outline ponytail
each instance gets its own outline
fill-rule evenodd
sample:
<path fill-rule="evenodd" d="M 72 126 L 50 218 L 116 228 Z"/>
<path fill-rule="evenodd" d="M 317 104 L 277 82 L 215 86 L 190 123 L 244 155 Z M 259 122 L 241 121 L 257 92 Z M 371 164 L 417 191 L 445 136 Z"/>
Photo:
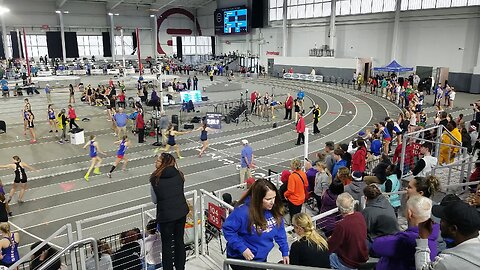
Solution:
<path fill-rule="evenodd" d="M 328 250 L 328 244 L 326 240 L 321 236 L 315 228 L 312 221 L 310 216 L 305 213 L 298 213 L 293 216 L 292 223 L 302 228 L 304 232 L 303 238 L 307 240 L 309 245 L 312 244 L 316 246 L 318 250 Z"/>
<path fill-rule="evenodd" d="M 432 175 L 428 175 L 430 176 L 422 177 L 415 177 L 416 187 L 417 192 L 423 192 L 423 196 L 430 198 L 435 194 L 433 193 L 440 191 L 440 182 L 439 180 L 436 176 Z"/>

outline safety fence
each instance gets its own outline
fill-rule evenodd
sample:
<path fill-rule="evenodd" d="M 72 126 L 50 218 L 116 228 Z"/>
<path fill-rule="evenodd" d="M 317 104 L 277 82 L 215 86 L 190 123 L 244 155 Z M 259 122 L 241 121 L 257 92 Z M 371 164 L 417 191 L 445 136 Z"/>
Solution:
<path fill-rule="evenodd" d="M 456 179 L 460 182 L 464 179 L 469 177 L 471 173 L 472 165 L 474 161 L 473 155 L 470 155 L 467 148 L 461 146 L 462 142 L 457 140 L 455 136 L 447 129 L 442 125 L 432 127 L 410 132 L 402 136 L 402 142 L 400 160 L 400 168 L 402 168 L 402 178 L 409 176 L 414 166 L 420 157 L 421 145 L 426 142 L 431 143 L 432 147 L 431 155 L 437 158 L 437 162 L 432 169 L 430 174 L 438 176 L 445 179 L 447 185 L 451 184 L 451 179 Z"/>
<path fill-rule="evenodd" d="M 120 250 L 133 240 L 145 245 L 145 229 L 148 219 L 155 219 L 155 206 L 152 202 L 137 206 L 78 221 L 76 225 L 77 243 L 74 239 L 74 233 L 70 224 L 65 225 L 41 243 L 9 269 L 14 269 L 18 266 L 22 269 L 31 269 L 24 265 L 48 243 L 52 243 L 57 237 L 66 234 L 69 242 L 61 251 L 56 250 L 47 262 L 60 260 L 70 269 L 86 269 L 86 262 L 96 263 L 95 251 L 96 245 L 91 239 L 97 239 L 109 244 L 114 251 Z M 232 190 L 224 189 L 212 193 L 202 189 L 198 191 L 191 191 L 184 194 L 191 208 L 187 221 L 184 239 L 187 246 L 186 248 L 189 255 L 187 259 L 193 259 L 201 256 L 221 269 L 221 264 L 225 259 L 226 242 L 222 234 L 222 225 L 234 207 L 221 199 L 224 193 Z M 335 224 L 342 218 L 336 207 L 317 215 L 313 215 L 312 219 L 318 229 L 328 236 Z M 445 185 L 444 190 L 456 190 L 469 186 L 478 185 L 480 181 Z M 394 193 L 385 193 L 386 197 L 396 193 L 401 195 L 402 207 L 406 199 L 406 191 L 402 190 Z M 127 231 L 131 231 L 135 227 L 140 228 L 137 235 L 122 235 Z M 275 183 L 280 183 L 279 174 L 273 174 L 268 178 Z M 286 226 L 286 232 L 293 231 L 293 226 Z M 440 201 L 443 196 L 441 195 L 436 197 L 435 201 Z M 237 185 L 230 189 L 236 189 L 242 185 Z M 266 268 L 270 268 L 268 264 L 261 264 Z M 146 255 L 143 247 L 143 253 L 142 258 Z M 211 252 L 213 247 L 216 252 Z M 282 268 L 272 268 L 270 269 L 284 269 Z M 364 205 L 365 201 L 359 204 Z"/>

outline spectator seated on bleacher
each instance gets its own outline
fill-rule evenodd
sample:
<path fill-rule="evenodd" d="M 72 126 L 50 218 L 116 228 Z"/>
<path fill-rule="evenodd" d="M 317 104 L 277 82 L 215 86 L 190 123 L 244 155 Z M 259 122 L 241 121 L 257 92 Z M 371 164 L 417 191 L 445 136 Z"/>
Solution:
<path fill-rule="evenodd" d="M 97 269 L 95 267 L 94 257 L 93 255 L 87 259 L 85 263 L 86 265 L 86 269 L 88 270 L 111 270 L 113 266 L 112 263 L 112 259 L 111 257 L 112 251 L 109 244 L 104 241 L 100 240 L 97 240 L 97 244 L 99 260 L 99 268 Z"/>
<path fill-rule="evenodd" d="M 364 179 L 367 185 L 373 183 L 382 184 L 386 181 L 387 177 L 386 174 L 386 170 L 391 164 L 391 162 L 388 156 L 383 154 L 380 159 L 380 161 L 376 167 L 372 170 L 372 176 L 365 176 Z"/>
<path fill-rule="evenodd" d="M 382 194 L 380 189 L 378 188 L 376 184 L 370 184 L 364 188 L 364 193 L 366 200 L 366 205 L 362 212 L 366 222 L 367 228 L 367 239 L 370 243 L 377 237 L 385 235 L 390 235 L 398 232 L 398 222 L 395 213 L 394 209 L 391 205 L 386 196 Z"/>
<path fill-rule="evenodd" d="M 407 201 L 406 210 L 406 216 L 408 223 L 408 228 L 404 231 L 389 235 L 382 236 L 375 238 L 371 247 L 372 251 L 377 255 L 381 257 L 376 267 L 377 270 L 388 270 L 393 269 L 404 270 L 415 269 L 415 261 L 414 257 L 415 253 L 415 241 L 418 237 L 418 224 L 430 218 L 431 214 L 432 201 L 424 196 L 417 195 L 412 197 Z M 428 244 L 430 251 L 431 249 L 430 259 L 433 260 L 437 253 L 437 240 L 440 230 L 439 224 L 434 224 L 433 227 L 432 233 L 428 239 Z"/>
<path fill-rule="evenodd" d="M 352 196 L 347 193 L 341 193 L 336 200 L 336 204 L 343 219 L 336 224 L 332 234 L 328 241 L 328 245 L 330 253 L 330 263 L 332 268 L 337 269 L 357 269 L 362 264 L 366 262 L 369 258 L 367 245 L 365 240 L 367 237 L 367 229 L 365 220 L 361 213 L 354 211 L 355 206 L 355 202 Z"/>
<path fill-rule="evenodd" d="M 120 241 L 122 245 L 120 249 L 116 251 L 113 255 L 113 270 L 142 270 L 142 265 L 140 259 L 141 249 L 140 245 L 136 240 L 136 235 L 137 233 L 132 230 L 128 231 L 120 233 Z"/>
<path fill-rule="evenodd" d="M 40 267 L 58 252 L 58 250 L 54 248 L 47 243 L 32 255 L 32 259 L 30 262 L 29 269 L 37 269 Z M 66 270 L 67 268 L 65 265 L 61 263 L 60 259 L 58 259 L 46 269 L 49 270 Z M 35 249 L 35 248 L 41 244 L 40 240 L 31 245 L 31 250 Z"/>
<path fill-rule="evenodd" d="M 380 187 L 380 191 L 388 193 L 394 192 L 398 192 L 400 189 L 401 185 L 400 181 L 402 173 L 396 165 L 393 164 L 388 167 L 387 166 L 386 175 L 387 175 L 386 180 Z M 398 194 L 389 194 L 388 196 L 390 204 L 391 204 L 394 209 L 396 214 L 398 213 L 398 210 L 401 204 L 400 195 Z"/>
<path fill-rule="evenodd" d="M 322 198 L 322 202 L 321 206 L 320 213 L 324 213 L 337 207 L 336 202 L 338 196 L 344 192 L 344 187 L 343 183 L 337 180 L 333 180 L 328 189 L 324 194 Z M 336 214 L 331 214 L 319 220 L 318 224 L 327 237 L 331 235 L 336 223 L 340 217 Z"/>
<path fill-rule="evenodd" d="M 292 223 L 293 224 L 295 233 L 299 236 L 298 240 L 292 243 L 290 254 L 290 264 L 297 265 L 315 267 L 330 268 L 330 264 L 328 248 L 328 244 L 324 238 L 317 232 L 310 216 L 306 213 L 299 213 L 294 215 Z"/>
<path fill-rule="evenodd" d="M 356 171 L 355 170 L 352 174 L 352 183 L 346 185 L 344 191 L 350 194 L 356 201 L 360 202 L 362 198 L 364 195 L 363 191 L 366 186 L 366 184 L 363 180 L 363 176 L 362 172 Z"/>
<path fill-rule="evenodd" d="M 441 205 L 433 206 L 432 211 L 433 215 L 441 219 L 441 235 L 445 238 L 452 239 L 453 247 L 447 249 L 443 251 L 432 261 L 430 254 L 429 239 L 432 232 L 432 221 L 431 219 L 419 224 L 419 239 L 416 239 L 416 243 L 415 264 L 417 269 L 432 269 L 436 270 L 445 269 L 480 269 L 480 262 L 478 252 L 480 249 L 480 239 L 479 235 L 480 225 L 480 216 L 476 210 L 463 201 L 456 201 L 445 206 Z"/>
<path fill-rule="evenodd" d="M 160 232 L 157 231 L 157 223 L 155 219 L 149 221 L 146 227 L 146 232 L 147 234 L 145 238 L 145 252 L 146 254 L 144 262 L 147 264 L 147 270 L 153 270 L 158 269 L 162 267 L 162 248 L 161 237 Z M 143 251 L 141 254 L 143 255 Z"/>

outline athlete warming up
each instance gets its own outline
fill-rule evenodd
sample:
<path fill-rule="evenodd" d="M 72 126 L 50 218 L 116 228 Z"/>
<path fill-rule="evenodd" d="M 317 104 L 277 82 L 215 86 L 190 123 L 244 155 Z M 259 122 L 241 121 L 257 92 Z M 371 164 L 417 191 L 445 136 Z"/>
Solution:
<path fill-rule="evenodd" d="M 155 153 L 164 152 L 168 152 L 170 149 L 170 147 L 174 147 L 174 148 L 179 159 L 180 159 L 184 158 L 180 155 L 180 150 L 178 145 L 176 144 L 175 137 L 177 135 L 181 135 L 191 133 L 189 132 L 182 132 L 176 131 L 174 130 L 174 126 L 170 123 L 167 130 L 168 137 L 167 142 L 167 146 L 166 144 L 165 148 L 159 148 L 155 150 Z"/>
<path fill-rule="evenodd" d="M 27 128 L 28 122 L 28 111 L 32 110 L 31 109 L 31 104 L 30 104 L 28 99 L 26 97 L 24 100 L 24 106 L 22 111 L 24 126 L 24 135 L 26 135 Z"/>
<path fill-rule="evenodd" d="M 34 168 L 26 163 L 21 161 L 20 157 L 16 156 L 13 156 L 13 161 L 11 164 L 5 165 L 0 165 L 0 168 L 9 168 L 14 170 L 15 176 L 14 182 L 10 191 L 9 196 L 8 203 L 10 203 L 17 190 L 17 185 L 20 185 L 20 190 L 18 198 L 18 203 L 22 203 L 24 202 L 23 198 L 26 190 L 27 188 L 27 176 L 25 171 L 25 167 L 31 170 L 35 170 Z"/>
<path fill-rule="evenodd" d="M 125 155 L 126 151 L 130 145 L 131 144 L 129 139 L 128 138 L 126 134 L 120 141 L 117 141 L 114 143 L 119 145 L 119 148 L 117 152 L 117 157 L 112 166 L 109 173 L 107 173 L 108 177 L 111 178 L 111 174 L 122 160 L 123 162 L 122 171 L 125 171 L 128 160 L 126 156 Z"/>
<path fill-rule="evenodd" d="M 214 130 L 208 127 L 206 123 L 202 123 L 204 124 L 195 131 L 201 131 L 200 136 L 200 140 L 202 143 L 202 147 L 200 151 L 198 156 L 201 157 L 204 152 L 208 147 L 208 132 L 213 132 Z"/>
<path fill-rule="evenodd" d="M 58 133 L 58 121 L 57 123 L 55 112 L 51 103 L 50 105 L 49 103 L 47 112 L 49 124 L 50 125 L 50 129 L 49 133 L 52 133 L 54 128 L 56 133 L 57 131 Z"/>
<path fill-rule="evenodd" d="M 94 174 L 101 174 L 100 171 L 100 167 L 102 160 L 98 155 L 98 153 L 100 153 L 106 156 L 106 154 L 100 150 L 98 143 L 98 142 L 95 141 L 95 135 L 91 135 L 90 138 L 89 142 L 86 143 L 83 148 L 85 149 L 89 146 L 89 154 L 91 158 L 91 164 L 84 178 L 88 183 L 89 179 L 89 175 L 93 168 L 94 170 Z"/>

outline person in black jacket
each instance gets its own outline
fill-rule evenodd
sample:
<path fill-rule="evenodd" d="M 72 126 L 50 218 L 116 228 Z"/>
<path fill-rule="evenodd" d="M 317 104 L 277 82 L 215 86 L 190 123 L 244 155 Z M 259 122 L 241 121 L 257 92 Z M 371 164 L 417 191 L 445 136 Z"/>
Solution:
<path fill-rule="evenodd" d="M 142 270 L 142 264 L 140 258 L 141 249 L 140 244 L 136 240 L 136 232 L 132 230 L 129 231 L 125 231 L 120 234 L 120 243 L 122 244 L 121 248 L 114 253 L 112 261 L 113 267 L 114 270 Z"/>
<path fill-rule="evenodd" d="M 160 227 L 161 236 L 163 251 L 162 249 L 163 267 L 164 270 L 173 270 L 173 264 L 176 270 L 184 270 L 185 266 L 186 256 L 184 240 L 184 227 L 189 209 L 184 194 L 184 183 L 185 181 L 183 173 L 179 171 L 174 157 L 170 154 L 166 153 L 162 153 L 157 159 L 155 163 L 156 169 L 152 174 L 150 178 L 152 202 L 156 204 L 156 220 Z M 172 244 L 174 248 L 172 251 Z"/>
<path fill-rule="evenodd" d="M 294 215 L 292 221 L 295 233 L 299 236 L 298 240 L 292 243 L 290 253 L 290 264 L 295 265 L 308 266 L 315 267 L 330 268 L 330 261 L 327 241 L 317 232 L 310 216 L 305 213 L 299 213 Z"/>

